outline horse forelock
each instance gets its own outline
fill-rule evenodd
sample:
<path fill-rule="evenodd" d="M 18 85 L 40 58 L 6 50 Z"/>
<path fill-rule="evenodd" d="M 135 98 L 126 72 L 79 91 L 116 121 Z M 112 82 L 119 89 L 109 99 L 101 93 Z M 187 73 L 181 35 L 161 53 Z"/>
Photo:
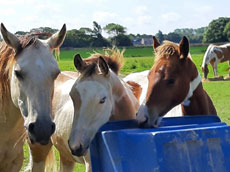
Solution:
<path fill-rule="evenodd" d="M 172 42 L 168 41 L 164 41 L 163 44 L 158 47 L 157 47 L 156 51 L 156 55 L 155 62 L 164 58 L 165 59 L 171 59 L 169 58 L 175 55 L 179 56 L 179 49 L 178 45 Z"/>
<path fill-rule="evenodd" d="M 86 65 L 88 66 L 86 68 L 80 77 L 80 80 L 82 80 L 95 74 L 98 74 L 97 63 L 94 62 Z"/>

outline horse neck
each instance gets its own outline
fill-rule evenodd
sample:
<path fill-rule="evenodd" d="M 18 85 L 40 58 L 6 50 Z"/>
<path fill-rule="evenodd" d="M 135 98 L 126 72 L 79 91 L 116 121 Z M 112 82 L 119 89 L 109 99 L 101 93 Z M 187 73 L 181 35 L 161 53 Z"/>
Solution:
<path fill-rule="evenodd" d="M 23 121 L 23 117 L 21 115 L 19 108 L 16 107 L 12 101 L 10 97 L 10 93 L 9 95 L 4 95 L 8 97 L 1 101 L 0 108 L 1 109 L 0 116 L 0 134 L 4 134 L 6 132 L 10 133 L 12 132 L 16 133 L 20 133 L 23 131 L 24 131 Z"/>
<path fill-rule="evenodd" d="M 193 73 L 197 75 L 190 83 L 190 88 L 188 93 L 183 103 L 182 104 L 182 111 L 183 115 L 201 115 L 216 114 L 216 111 L 212 102 L 210 98 L 206 92 L 203 88 L 200 75 L 196 68 L 194 64 L 192 62 L 192 67 Z"/>
<path fill-rule="evenodd" d="M 139 106 L 138 102 L 136 98 L 123 80 L 113 73 L 110 76 L 110 80 L 112 87 L 112 93 L 114 98 L 114 102 L 112 114 L 110 119 L 113 120 L 120 120 L 135 119 L 136 117 L 136 113 Z"/>
<path fill-rule="evenodd" d="M 211 60 L 209 55 L 210 49 L 214 46 L 216 45 L 210 44 L 207 49 L 204 56 L 202 64 L 203 69 L 205 66 L 205 65 L 209 64 L 210 60 Z"/>

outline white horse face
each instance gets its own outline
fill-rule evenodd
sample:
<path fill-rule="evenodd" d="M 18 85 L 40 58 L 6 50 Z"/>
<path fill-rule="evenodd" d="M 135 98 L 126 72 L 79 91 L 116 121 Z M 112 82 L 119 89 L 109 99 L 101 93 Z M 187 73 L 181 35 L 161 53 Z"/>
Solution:
<path fill-rule="evenodd" d="M 106 123 L 109 119 L 111 115 L 113 105 L 112 92 L 112 88 L 110 84 L 109 77 L 108 75 L 100 74 L 94 74 L 83 81 L 79 80 L 73 85 L 70 95 L 73 101 L 74 109 L 74 118 L 71 133 L 69 139 L 69 146 L 71 150 L 73 155 L 81 156 L 85 153 L 88 148 L 90 143 L 101 126 Z"/>
<path fill-rule="evenodd" d="M 51 102 L 53 94 L 54 81 L 57 76 L 60 72 L 58 65 L 55 59 L 52 54 L 52 50 L 60 46 L 64 40 L 66 29 L 64 25 L 61 31 L 50 38 L 46 41 L 35 40 L 31 45 L 29 45 L 22 50 L 21 51 L 16 58 L 16 61 L 12 69 L 10 85 L 11 98 L 15 106 L 19 108 L 24 119 L 24 125 L 28 132 L 31 142 L 33 143 L 37 142 L 41 144 L 47 144 L 49 140 L 55 129 L 55 125 L 52 121 L 51 112 Z M 3 28 L 2 31 L 3 37 L 7 44 L 13 48 L 17 51 L 18 46 L 20 46 L 18 38 Z"/>

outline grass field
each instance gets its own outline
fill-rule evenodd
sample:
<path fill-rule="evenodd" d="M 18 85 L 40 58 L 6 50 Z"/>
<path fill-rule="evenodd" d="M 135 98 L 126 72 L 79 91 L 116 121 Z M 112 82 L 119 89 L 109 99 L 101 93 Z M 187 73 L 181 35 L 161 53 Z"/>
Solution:
<path fill-rule="evenodd" d="M 217 110 L 218 114 L 223 121 L 229 124 L 230 122 L 230 81 L 217 81 L 213 82 L 207 82 L 203 83 L 204 88 L 208 93 L 212 99 Z M 125 64 L 121 71 L 121 73 L 123 76 L 129 73 L 134 72 L 138 72 L 149 69 L 152 67 L 154 60 L 152 47 L 140 47 L 138 48 L 127 48 L 124 54 L 125 58 Z M 73 63 L 73 58 L 74 54 L 79 53 L 84 58 L 89 56 L 95 51 L 102 52 L 102 49 L 94 49 L 96 50 L 88 49 L 77 49 L 75 50 L 65 50 L 61 51 L 60 58 L 58 62 L 61 70 L 75 70 Z M 191 47 L 190 52 L 192 56 L 193 60 L 202 75 L 200 67 L 202 63 L 203 56 L 207 47 Z M 226 76 L 227 72 L 226 70 L 228 67 L 227 63 L 222 63 L 224 64 L 219 64 L 218 69 L 220 75 Z M 76 165 L 75 171 L 82 172 L 84 171 L 84 165 Z M 209 73 L 208 77 L 213 77 L 213 72 L 209 65 Z M 26 149 L 25 154 L 25 163 L 28 162 L 28 152 Z"/>

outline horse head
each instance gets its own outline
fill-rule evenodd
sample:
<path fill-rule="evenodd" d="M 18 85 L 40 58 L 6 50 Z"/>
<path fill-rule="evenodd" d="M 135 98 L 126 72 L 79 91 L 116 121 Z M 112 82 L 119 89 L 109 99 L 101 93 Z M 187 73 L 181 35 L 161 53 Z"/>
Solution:
<path fill-rule="evenodd" d="M 148 76 L 148 87 L 144 105 L 141 106 L 137 114 L 137 118 L 141 123 L 145 123 L 149 127 L 157 127 L 162 117 L 170 110 L 177 105 L 184 101 L 189 91 L 190 87 L 190 81 L 194 79 L 198 74 L 195 66 L 189 57 L 189 43 L 187 38 L 185 37 L 180 41 L 179 45 L 169 41 L 166 41 L 161 45 L 157 39 L 153 36 L 153 47 L 156 55 L 155 62 L 153 66 L 150 70 Z"/>
<path fill-rule="evenodd" d="M 112 85 L 111 87 L 110 75 L 116 75 L 110 71 L 107 62 L 101 56 L 97 62 L 91 64 L 87 64 L 82 59 L 78 53 L 74 59 L 74 64 L 76 68 L 81 74 L 80 78 L 77 79 L 70 92 L 70 95 L 72 99 L 74 108 L 74 118 L 71 133 L 69 139 L 69 146 L 71 150 L 73 155 L 81 156 L 85 153 L 88 148 L 91 141 L 94 137 L 99 128 L 108 121 L 111 115 L 113 104 Z"/>
<path fill-rule="evenodd" d="M 53 50 L 60 47 L 64 40 L 66 32 L 66 28 L 65 24 L 60 31 L 53 35 L 47 40 L 40 40 L 36 38 L 32 37 L 27 37 L 19 38 L 14 35 L 7 30 L 3 24 L 1 24 L 1 32 L 4 40 L 8 47 L 12 50 L 13 54 L 11 60 L 8 64 L 9 72 L 9 94 L 14 105 L 19 108 L 22 115 L 24 119 L 24 125 L 29 135 L 31 142 L 34 143 L 46 144 L 49 142 L 50 136 L 54 133 L 55 129 L 55 125 L 52 121 L 51 109 L 51 102 L 53 94 L 54 85 L 54 81 L 60 72 L 60 70 L 56 61 L 52 54 Z"/>

